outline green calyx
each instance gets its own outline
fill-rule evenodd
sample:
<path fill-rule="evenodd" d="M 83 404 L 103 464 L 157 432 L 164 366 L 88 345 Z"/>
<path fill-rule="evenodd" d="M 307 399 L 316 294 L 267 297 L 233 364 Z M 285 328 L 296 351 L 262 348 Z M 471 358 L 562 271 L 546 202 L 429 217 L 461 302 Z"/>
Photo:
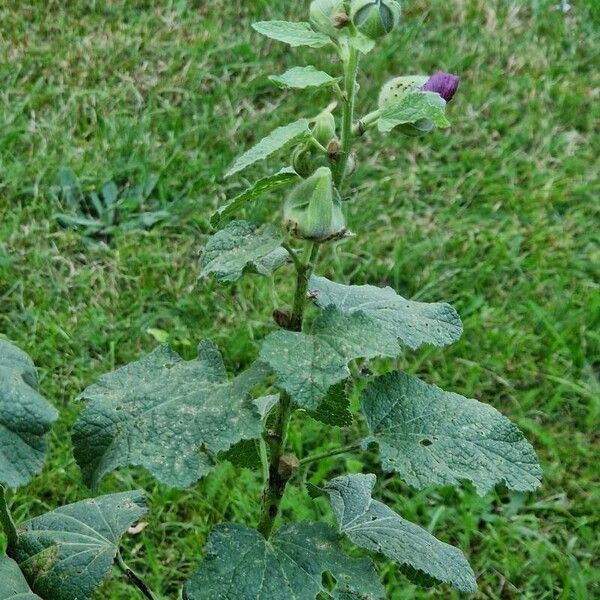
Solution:
<path fill-rule="evenodd" d="M 371 39 L 376 40 L 388 34 L 399 26 L 401 14 L 401 8 L 399 3 L 395 0 L 353 0 L 351 7 L 351 19 L 355 27 L 362 33 Z"/>
<path fill-rule="evenodd" d="M 349 24 L 350 20 L 344 6 L 344 0 L 313 0 L 310 6 L 310 22 L 316 30 L 334 37 L 338 35 L 339 31 Z"/>
<path fill-rule="evenodd" d="M 342 238 L 347 232 L 339 194 L 334 188 L 331 170 L 326 167 L 320 167 L 313 175 L 296 186 L 288 196 L 284 205 L 284 224 L 293 236 L 303 239 L 320 242 Z"/>
<path fill-rule="evenodd" d="M 388 81 L 382 88 L 379 97 L 378 106 L 382 109 L 394 103 L 398 102 L 407 95 L 421 89 L 424 84 L 429 80 L 428 76 L 416 75 L 410 76 L 401 76 Z M 422 119 L 414 123 L 405 124 L 397 126 L 397 130 L 403 134 L 410 137 L 417 137 L 425 135 L 434 129 L 434 125 L 429 119 Z"/>
<path fill-rule="evenodd" d="M 333 114 L 327 110 L 326 110 L 319 114 L 315 121 L 315 124 L 312 131 L 315 138 L 322 146 L 327 147 L 332 140 L 336 138 L 336 123 Z"/>

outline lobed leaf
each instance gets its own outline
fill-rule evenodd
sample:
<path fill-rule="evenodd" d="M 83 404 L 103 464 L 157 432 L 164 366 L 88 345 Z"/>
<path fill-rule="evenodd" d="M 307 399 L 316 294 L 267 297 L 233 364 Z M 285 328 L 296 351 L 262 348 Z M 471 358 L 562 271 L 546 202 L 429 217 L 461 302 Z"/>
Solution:
<path fill-rule="evenodd" d="M 219 282 L 234 282 L 241 278 L 245 270 L 249 269 L 262 275 L 269 275 L 289 261 L 289 253 L 281 247 L 282 237 L 279 231 L 275 227 L 270 225 L 260 230 L 257 225 L 244 221 L 232 221 L 226 227 L 211 237 L 203 252 L 201 277 L 206 277 L 213 274 Z"/>
<path fill-rule="evenodd" d="M 300 179 L 300 177 L 292 167 L 287 167 L 274 174 L 261 179 L 255 183 L 249 188 L 234 198 L 224 206 L 219 208 L 211 217 L 210 222 L 214 227 L 230 216 L 241 209 L 248 203 L 256 199 L 262 194 L 284 186 Z"/>
<path fill-rule="evenodd" d="M 256 600 L 313 600 L 321 593 L 338 600 L 372 600 L 384 598 L 384 591 L 370 560 L 366 558 L 353 558 L 346 555 L 341 546 L 339 536 L 333 529 L 323 523 L 299 522 L 285 525 L 268 541 L 255 530 L 239 525 L 226 523 L 218 525 L 211 534 L 207 546 L 207 556 L 184 589 L 184 600 L 212 600 L 218 598 L 240 598 Z M 322 583 L 324 573 L 329 573 L 336 579 L 336 588 L 332 591 L 327 590 Z"/>
<path fill-rule="evenodd" d="M 362 395 L 362 407 L 372 435 L 363 442 L 366 448 L 372 441 L 378 444 L 384 471 L 397 471 L 407 483 L 419 489 L 435 485 L 457 484 L 464 480 L 471 481 L 481 496 L 503 481 L 511 490 L 530 491 L 540 487 L 542 473 L 533 448 L 516 427 L 493 407 L 425 383 L 417 378 L 400 372 L 394 372 L 378 378 L 368 385 Z"/>
<path fill-rule="evenodd" d="M 460 550 L 438 540 L 427 531 L 404 519 L 387 506 L 371 497 L 376 479 L 374 475 L 365 475 L 359 474 L 335 478 L 324 487 L 323 491 L 328 495 L 341 531 L 357 546 L 382 554 L 392 561 L 444 583 L 449 583 L 462 592 L 475 592 L 477 588 L 474 574 L 466 559 Z"/>
<path fill-rule="evenodd" d="M 42 469 L 47 449 L 47 436 L 58 415 L 57 411 L 38 393 L 38 382 L 36 368 L 28 355 L 9 342 L 0 339 L 0 484 L 13 488 L 25 485 Z"/>
<path fill-rule="evenodd" d="M 26 580 L 17 563 L 7 556 L 0 556 L 0 600 L 41 600 L 40 597 L 32 592 Z"/>
<path fill-rule="evenodd" d="M 381 356 L 395 357 L 399 352 L 399 346 L 395 339 L 381 335 L 379 329 L 373 327 L 372 320 L 362 312 L 345 314 L 334 306 L 328 306 L 315 321 L 310 334 L 282 330 L 272 333 L 264 340 L 260 353 L 260 359 L 273 369 L 281 386 L 301 408 L 312 411 L 318 408 L 330 387 L 348 378 L 350 374 L 347 364 L 352 360 L 359 358 L 373 358 Z"/>
<path fill-rule="evenodd" d="M 301 119 L 285 126 L 277 128 L 237 159 L 224 177 L 229 177 L 245 169 L 256 162 L 266 159 L 275 153 L 291 147 L 306 140 L 312 135 L 308 123 L 307 119 Z"/>
<path fill-rule="evenodd" d="M 406 300 L 389 287 L 381 288 L 369 285 L 357 286 L 348 286 L 332 282 L 322 277 L 312 276 L 309 287 L 317 305 L 323 308 L 333 305 L 346 314 L 361 312 L 371 319 L 373 326 L 379 328 L 383 334 L 399 340 L 401 344 L 414 350 L 425 344 L 444 346 L 452 343 L 459 339 L 464 329 L 459 316 L 453 307 L 445 303 L 425 303 Z"/>
<path fill-rule="evenodd" d="M 282 89 L 305 89 L 309 87 L 313 87 L 320 88 L 332 86 L 341 81 L 341 77 L 334 78 L 327 73 L 319 70 L 312 66 L 306 66 L 304 67 L 295 67 L 290 69 L 281 75 L 274 76 L 270 76 L 269 79 Z"/>
<path fill-rule="evenodd" d="M 265 376 L 261 366 L 252 368 L 231 381 L 227 380 L 221 356 L 212 342 L 205 341 L 199 347 L 197 360 L 185 361 L 167 346 L 160 347 L 147 356 L 102 377 L 82 393 L 81 397 L 89 401 L 74 429 L 73 438 L 75 456 L 87 484 L 95 487 L 106 474 L 119 467 L 130 465 L 144 467 L 161 482 L 174 487 L 185 488 L 207 474 L 215 465 L 214 457 L 242 440 L 259 438 L 263 428 L 260 414 L 247 394 Z"/>
<path fill-rule="evenodd" d="M 253 29 L 259 33 L 269 38 L 286 43 L 293 47 L 304 46 L 308 46 L 312 48 L 321 48 L 332 43 L 332 40 L 325 34 L 314 31 L 309 23 L 305 22 L 293 22 L 274 20 L 272 21 L 263 21 L 252 24 Z"/>
<path fill-rule="evenodd" d="M 91 597 L 97 587 L 110 571 L 117 552 L 120 539 L 134 523 L 147 512 L 145 494 L 141 491 L 109 495 L 72 504 L 27 521 L 18 528 L 19 537 L 15 553 L 16 560 L 35 592 L 44 598 L 55 600 L 83 600 Z"/>
<path fill-rule="evenodd" d="M 397 101 L 390 104 L 382 108 L 378 124 L 379 131 L 386 133 L 390 132 L 399 125 L 408 124 L 417 124 L 423 120 L 430 121 L 434 125 L 441 128 L 446 128 L 451 125 L 445 115 L 445 110 L 446 102 L 437 93 L 419 91 L 406 94 Z"/>

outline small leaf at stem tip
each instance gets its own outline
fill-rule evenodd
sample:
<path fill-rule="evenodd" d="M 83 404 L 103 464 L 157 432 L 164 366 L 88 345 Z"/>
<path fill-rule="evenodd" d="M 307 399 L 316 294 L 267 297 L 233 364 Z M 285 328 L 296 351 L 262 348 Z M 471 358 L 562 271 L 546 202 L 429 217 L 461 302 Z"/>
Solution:
<path fill-rule="evenodd" d="M 307 66 L 303 67 L 295 67 L 287 71 L 281 75 L 273 75 L 268 78 L 282 89 L 305 89 L 309 87 L 313 87 L 320 88 L 332 86 L 341 81 L 341 77 L 334 78 L 324 71 L 317 70 L 314 66 Z"/>
<path fill-rule="evenodd" d="M 371 434 L 364 442 L 364 448 L 374 441 L 379 447 L 382 466 L 386 472 L 395 471 L 410 485 L 422 489 L 435 485 L 454 485 L 466 480 L 472 482 L 479 494 L 483 495 L 501 482 L 514 491 L 532 491 L 540 487 L 542 474 L 533 448 L 516 427 L 493 407 L 425 383 L 418 378 L 397 371 L 378 378 L 371 382 L 362 393 L 362 410 L 366 417 Z"/>
<path fill-rule="evenodd" d="M 392 338 L 398 340 L 401 344 L 414 350 L 426 344 L 441 347 L 457 341 L 462 336 L 463 326 L 459 316 L 453 307 L 445 303 L 427 303 L 408 300 L 399 295 L 391 287 L 381 288 L 369 285 L 351 286 L 335 283 L 323 277 L 313 276 L 309 283 L 310 294 L 317 306 L 324 308 L 333 305 L 346 314 L 362 313 L 372 320 L 373 324 Z"/>
<path fill-rule="evenodd" d="M 47 449 L 47 436 L 58 416 L 57 412 L 47 400 L 38 393 L 38 380 L 35 365 L 27 354 L 11 343 L 0 339 L 0 485 L 15 488 L 25 485 L 42 469 Z"/>
<path fill-rule="evenodd" d="M 292 167 L 287 167 L 274 174 L 263 178 L 259 180 L 243 192 L 238 195 L 225 205 L 219 208 L 211 217 L 210 222 L 215 227 L 232 215 L 263 194 L 300 180 L 300 177 Z"/>
<path fill-rule="evenodd" d="M 252 26 L 258 33 L 275 40 L 288 44 L 293 47 L 304 46 L 308 46 L 314 48 L 321 48 L 333 43 L 330 37 L 322 33 L 314 31 L 309 23 L 305 22 L 293 22 L 274 20 L 254 23 Z"/>
<path fill-rule="evenodd" d="M 477 587 L 474 574 L 466 559 L 460 550 L 437 539 L 424 529 L 404 519 L 390 508 L 371 497 L 376 480 L 376 476 L 359 474 L 339 477 L 329 482 L 323 489 L 328 495 L 341 532 L 345 533 L 350 540 L 359 547 L 382 554 L 390 560 L 424 574 L 442 583 L 449 583 L 462 592 L 471 593 L 476 591 Z"/>
<path fill-rule="evenodd" d="M 393 102 L 381 109 L 381 113 L 378 122 L 378 127 L 381 132 L 386 133 L 401 125 L 412 124 L 419 124 L 425 122 L 430 122 L 434 126 L 441 128 L 446 128 L 451 125 L 445 115 L 446 102 L 437 93 L 429 92 L 411 92 L 403 96 L 398 102 Z"/>
<path fill-rule="evenodd" d="M 302 119 L 276 129 L 261 140 L 236 160 L 224 177 L 229 177 L 245 169 L 256 162 L 263 160 L 278 152 L 302 142 L 310 138 L 312 134 L 307 119 Z"/>
<path fill-rule="evenodd" d="M 213 274 L 219 282 L 231 283 L 239 280 L 246 270 L 266 276 L 270 275 L 276 270 L 287 263 L 290 259 L 289 253 L 281 247 L 282 237 L 280 231 L 270 224 L 260 230 L 256 224 L 243 221 L 232 221 L 223 229 L 219 231 L 212 236 L 204 249 L 202 256 L 202 269 L 200 277 L 206 277 Z"/>
<path fill-rule="evenodd" d="M 221 356 L 212 342 L 206 341 L 200 345 L 197 360 L 185 361 L 167 346 L 160 347 L 147 356 L 103 376 L 80 395 L 89 401 L 74 428 L 73 437 L 75 456 L 87 484 L 95 487 L 106 474 L 122 466 L 142 466 L 163 483 L 178 488 L 186 488 L 210 472 L 215 466 L 214 457 L 242 440 L 259 438 L 264 430 L 261 416 L 248 394 L 263 379 L 265 367 L 252 367 L 231 381 L 227 379 Z"/>
<path fill-rule="evenodd" d="M 313 600 L 322 594 L 337 600 L 376 600 L 384 598 L 384 591 L 370 558 L 352 558 L 344 552 L 339 535 L 327 524 L 312 522 L 287 523 L 268 540 L 255 530 L 240 525 L 225 523 L 216 526 L 210 535 L 206 550 L 206 557 L 184 589 L 184 600 L 208 600 L 237 597 L 258 600 Z M 331 574 L 336 582 L 333 590 L 326 588 L 322 580 L 325 573 Z"/>
<path fill-rule="evenodd" d="M 15 557 L 27 579 L 31 582 L 33 590 L 43 598 L 55 600 L 82 600 L 90 598 L 97 587 L 109 573 L 118 549 L 120 539 L 134 523 L 138 521 L 147 511 L 145 492 L 138 491 L 107 495 L 65 506 L 25 522 L 18 528 L 19 540 L 15 552 Z"/>

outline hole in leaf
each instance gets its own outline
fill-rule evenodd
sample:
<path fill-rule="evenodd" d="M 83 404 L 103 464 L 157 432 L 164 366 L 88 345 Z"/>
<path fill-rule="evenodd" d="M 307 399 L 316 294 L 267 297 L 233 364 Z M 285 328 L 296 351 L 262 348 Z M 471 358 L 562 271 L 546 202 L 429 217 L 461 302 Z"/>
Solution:
<path fill-rule="evenodd" d="M 431 446 L 433 442 L 431 440 L 427 439 L 424 439 L 420 441 L 420 444 L 425 447 L 427 447 Z"/>
<path fill-rule="evenodd" d="M 322 575 L 322 584 L 323 588 L 329 591 L 333 591 L 337 586 L 337 582 L 335 578 L 329 571 L 325 571 Z"/>

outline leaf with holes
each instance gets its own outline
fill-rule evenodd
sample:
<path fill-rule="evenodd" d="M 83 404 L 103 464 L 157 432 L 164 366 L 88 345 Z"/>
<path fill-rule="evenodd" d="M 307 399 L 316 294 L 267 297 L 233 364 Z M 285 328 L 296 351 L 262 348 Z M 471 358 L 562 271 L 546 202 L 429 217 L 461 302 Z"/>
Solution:
<path fill-rule="evenodd" d="M 281 247 L 282 237 L 279 231 L 273 226 L 269 226 L 259 229 L 257 225 L 243 221 L 232 221 L 228 226 L 211 237 L 203 252 L 201 277 L 212 275 L 220 282 L 236 282 L 248 270 L 264 275 L 269 275 L 289 261 L 289 253 Z"/>
<path fill-rule="evenodd" d="M 225 176 L 228 177 L 243 170 L 257 162 L 268 158 L 277 152 L 282 151 L 302 142 L 311 137 L 311 132 L 306 119 L 301 119 L 285 126 L 276 129 L 237 159 Z"/>
<path fill-rule="evenodd" d="M 351 558 L 343 551 L 338 534 L 330 527 L 322 523 L 301 522 L 286 524 L 268 540 L 255 530 L 239 525 L 226 523 L 218 525 L 211 534 L 207 546 L 207 555 L 197 571 L 185 587 L 184 600 L 212 600 L 218 598 L 245 598 L 255 600 L 313 600 L 321 593 L 338 600 L 374 600 L 384 597 L 384 592 L 371 561 L 365 558 Z M 324 587 L 323 576 L 327 572 L 335 578 L 336 586 L 332 591 Z"/>
<path fill-rule="evenodd" d="M 145 495 L 141 490 L 104 496 L 69 505 L 30 520 L 18 527 L 18 542 L 15 552 L 15 558 L 35 593 L 52 600 L 83 600 L 89 598 L 109 572 L 117 552 L 120 539 L 147 511 Z"/>
<path fill-rule="evenodd" d="M 268 78 L 281 89 L 305 89 L 311 87 L 320 88 L 333 86 L 341 81 L 340 77 L 335 78 L 323 71 L 317 69 L 313 66 L 307 66 L 303 67 L 295 67 L 290 69 L 281 75 L 273 75 Z"/>
<path fill-rule="evenodd" d="M 463 592 L 471 593 L 476 591 L 476 583 L 473 571 L 460 550 L 438 540 L 424 529 L 404 519 L 387 506 L 371 497 L 376 479 L 374 475 L 360 475 L 341 476 L 329 482 L 322 490 L 328 495 L 340 528 L 355 545 L 382 554 L 392 561 L 433 578 L 439 582 L 448 583 Z"/>
<path fill-rule="evenodd" d="M 36 368 L 29 356 L 14 345 L 4 340 L 0 340 L 0 484 L 13 488 L 25 485 L 42 469 L 47 449 L 47 436 L 58 416 L 57 412 L 38 392 L 38 381 Z"/>
<path fill-rule="evenodd" d="M 414 350 L 425 344 L 444 346 L 452 343 L 459 339 L 464 329 L 459 316 L 451 305 L 444 303 L 426 303 L 407 300 L 400 296 L 390 287 L 380 288 L 371 285 L 349 286 L 332 282 L 322 277 L 311 277 L 310 289 L 317 305 L 323 308 L 332 305 L 347 314 L 361 312 L 371 319 L 374 327 L 378 327 L 389 336 L 398 340 L 401 344 Z"/>
<path fill-rule="evenodd" d="M 364 442 L 365 447 L 372 442 L 378 443 L 384 470 L 398 472 L 407 483 L 421 489 L 434 485 L 457 484 L 465 480 L 471 481 L 481 496 L 503 481 L 510 489 L 518 491 L 532 491 L 540 486 L 542 473 L 533 448 L 516 427 L 493 407 L 425 383 L 417 378 L 400 372 L 394 372 L 374 380 L 362 393 L 362 409 L 367 419 L 371 435 Z"/>
<path fill-rule="evenodd" d="M 382 356 L 395 357 L 399 352 L 399 346 L 395 339 L 383 335 L 379 329 L 374 327 L 371 319 L 360 311 L 352 314 L 345 314 L 333 306 L 329 306 L 317 317 L 309 334 L 282 330 L 272 333 L 264 340 L 260 353 L 260 359 L 271 367 L 277 376 L 279 383 L 300 407 L 310 411 L 317 409 L 331 386 L 347 379 L 350 375 L 347 363 L 358 358 L 373 358 Z"/>
<path fill-rule="evenodd" d="M 32 592 L 24 576 L 16 562 L 5 556 L 0 556 L 0 600 L 41 600 L 40 597 Z"/>
<path fill-rule="evenodd" d="M 314 48 L 320 48 L 331 44 L 332 40 L 325 34 L 314 31 L 309 23 L 303 22 L 293 22 L 274 20 L 254 23 L 252 26 L 255 31 L 269 38 L 288 44 L 293 47 L 304 46 L 308 46 Z"/>
<path fill-rule="evenodd" d="M 216 455 L 242 440 L 259 438 L 263 428 L 258 410 L 248 395 L 263 375 L 260 367 L 253 368 L 230 382 L 227 378 L 221 356 L 212 342 L 205 341 L 200 345 L 197 360 L 185 361 L 167 346 L 162 346 L 147 356 L 104 376 L 82 393 L 81 397 L 89 401 L 74 429 L 73 438 L 76 458 L 87 484 L 94 486 L 110 471 L 123 466 L 142 466 L 164 484 L 185 489 L 214 468 Z"/>
<path fill-rule="evenodd" d="M 275 174 L 260 179 L 249 188 L 234 198 L 228 203 L 219 209 L 212 215 L 210 220 L 212 225 L 216 226 L 223 221 L 240 210 L 246 205 L 256 199 L 263 194 L 283 187 L 301 179 L 294 169 L 290 167 L 286 167 Z"/>
<path fill-rule="evenodd" d="M 381 113 L 378 122 L 379 131 L 386 133 L 391 131 L 400 125 L 410 124 L 414 124 L 426 121 L 430 122 L 435 126 L 442 128 L 446 128 L 451 125 L 445 115 L 446 101 L 437 94 L 432 92 L 413 92 L 405 95 L 399 100 L 388 105 L 381 109 Z"/>

